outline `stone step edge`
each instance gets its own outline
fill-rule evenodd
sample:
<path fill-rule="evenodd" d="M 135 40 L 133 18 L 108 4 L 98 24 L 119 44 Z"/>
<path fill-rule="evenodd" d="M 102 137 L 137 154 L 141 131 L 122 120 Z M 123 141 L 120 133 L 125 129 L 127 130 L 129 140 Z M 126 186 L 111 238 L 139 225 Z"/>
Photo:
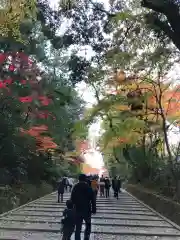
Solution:
<path fill-rule="evenodd" d="M 20 222 L 25 223 L 27 222 L 28 223 L 45 224 L 43 223 L 52 224 L 61 224 L 61 221 L 51 221 L 47 220 L 49 221 L 42 220 L 38 221 L 40 220 L 26 220 L 28 219 L 20 220 L 3 219 L 0 219 L 0 221 L 6 221 L 7 223 L 10 222 L 19 223 L 17 222 L 22 223 Z M 141 223 L 143 224 L 127 223 L 113 223 L 113 226 L 122 227 L 120 226 L 126 227 L 124 226 L 129 227 L 142 227 L 153 228 L 157 227 L 157 223 L 156 225 L 148 225 Z M 91 225 L 96 226 L 112 226 L 112 224 L 110 223 L 98 223 L 92 222 Z M 160 228 L 171 228 L 173 227 L 169 224 L 170 225 L 163 224 L 165 225 L 158 226 Z M 84 222 L 83 225 L 85 224 Z M 0 227 L 1 229 L 1 225 Z"/>
<path fill-rule="evenodd" d="M 62 210 L 60 209 L 64 210 L 65 206 L 66 205 L 62 206 L 51 206 L 51 207 L 39 205 L 32 205 L 34 206 L 29 206 L 22 209 L 32 209 L 30 208 L 37 209 L 49 209 L 54 210 L 58 209 Z M 141 212 L 145 211 L 145 212 L 150 210 L 143 208 L 145 209 L 139 208 L 141 207 L 135 208 L 128 208 L 130 207 L 126 208 L 121 207 L 119 208 L 108 208 L 109 211 L 115 210 L 114 211 L 124 210 L 139 211 L 143 211 Z M 97 209 L 103 210 L 107 210 L 107 207 L 105 207 L 97 206 Z"/>
<path fill-rule="evenodd" d="M 14 238 L 6 237 L 0 237 L 0 240 L 20 240 L 18 238 Z"/>
<path fill-rule="evenodd" d="M 108 212 L 108 213 L 104 211 L 98 212 L 100 211 L 97 211 L 97 215 L 99 214 L 104 215 L 102 214 L 107 215 L 123 215 L 128 216 L 126 215 L 131 216 L 141 216 L 152 217 L 156 217 L 158 216 L 153 213 L 148 213 L 150 214 L 145 213 L 141 213 L 125 212 Z M 52 212 L 52 213 L 48 211 L 49 212 L 41 211 L 36 210 L 37 213 L 41 213 L 46 212 L 44 213 L 49 213 L 49 215 L 45 214 L 40 215 L 36 214 L 35 215 L 33 214 L 32 216 L 43 216 L 41 217 L 47 216 L 60 217 L 62 216 L 62 212 Z M 34 211 L 21 211 L 23 212 L 12 213 L 13 217 L 15 215 L 23 216 L 26 215 L 29 216 L 30 216 L 29 214 Z M 27 213 L 28 212 L 30 213 L 27 215 Z M 55 215 L 52 214 L 54 213 Z M 26 213 L 23 213 L 24 212 Z M 55 214 L 56 213 L 58 214 Z"/>
<path fill-rule="evenodd" d="M 129 207 L 130 206 L 135 207 L 139 207 L 140 209 L 141 205 L 139 203 L 137 204 L 132 204 L 122 203 L 120 202 L 115 204 L 113 203 L 104 203 L 102 204 L 96 203 L 97 206 L 106 206 L 104 205 L 109 206 L 113 206 L 111 205 L 116 206 L 125 206 Z M 53 202 L 48 203 L 44 203 L 43 201 L 43 203 L 39 202 L 38 205 L 46 205 L 48 206 L 54 204 L 55 207 L 60 206 L 65 206 L 66 203 L 64 202 L 60 203 L 56 202 L 52 203 Z"/>
<path fill-rule="evenodd" d="M 163 220 L 159 217 L 155 215 L 154 217 L 159 218 L 157 219 L 151 219 L 135 218 L 127 218 L 117 217 L 119 218 L 107 217 L 106 215 L 106 219 L 119 220 L 117 219 L 122 220 L 124 219 L 129 220 L 135 220 L 146 221 L 146 220 L 150 221 L 148 220 L 153 221 L 161 221 Z M 53 216 L 51 215 L 36 215 L 38 214 L 31 215 L 27 215 L 27 212 L 26 214 L 16 213 L 12 213 L 11 216 L 25 216 L 32 217 L 30 216 L 35 217 L 56 217 L 60 218 L 64 216 L 60 215 Z M 92 219 L 95 218 L 103 219 L 102 218 L 102 216 L 96 216 L 98 215 L 94 216 L 93 215 Z M 125 216 L 127 215 L 125 214 L 124 214 Z M 143 216 L 142 214 L 141 216 Z"/>
<path fill-rule="evenodd" d="M 158 236 L 175 237 L 180 237 L 180 233 L 174 233 L 176 234 L 171 233 L 167 233 L 161 232 L 157 233 L 141 231 L 127 231 L 111 232 L 102 232 L 94 231 L 92 230 L 91 234 L 95 234 L 114 235 L 122 235 L 143 236 Z M 46 233 L 44 232 L 51 233 L 60 233 L 60 229 L 43 229 L 39 228 L 39 229 L 28 228 L 8 227 L 4 227 L 0 226 L 1 231 L 2 230 L 15 231 L 27 232 L 25 231 L 32 232 L 41 232 Z"/>
<path fill-rule="evenodd" d="M 105 209 L 98 209 L 97 211 L 97 215 L 99 213 L 116 214 L 120 214 L 135 215 L 141 215 L 152 216 L 156 216 L 155 214 L 150 211 L 143 211 L 129 210 L 131 209 L 127 210 L 111 210 L 107 212 L 107 210 Z M 60 211 L 54 210 L 42 210 L 38 208 L 36 209 L 21 209 L 21 211 L 34 212 L 34 211 L 38 212 L 51 213 L 60 213 L 62 212 L 60 208 Z M 113 211 L 115 212 L 110 212 Z"/>

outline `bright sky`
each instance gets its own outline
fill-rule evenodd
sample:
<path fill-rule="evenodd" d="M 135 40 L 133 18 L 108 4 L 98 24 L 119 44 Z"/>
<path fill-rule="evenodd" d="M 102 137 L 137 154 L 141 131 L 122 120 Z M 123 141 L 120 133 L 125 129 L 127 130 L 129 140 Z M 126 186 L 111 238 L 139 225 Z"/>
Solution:
<path fill-rule="evenodd" d="M 89 153 L 85 154 L 86 162 L 95 168 L 102 168 L 104 164 L 103 163 L 103 158 L 100 152 L 96 150 L 95 151 L 96 140 L 99 135 L 100 129 L 100 122 L 97 122 L 90 127 L 89 132 L 89 138 L 91 145 L 92 143 L 92 148 Z M 78 84 L 77 89 L 79 91 L 80 95 L 87 103 L 87 107 L 91 107 L 96 101 L 93 92 L 86 84 L 82 82 L 83 83 Z M 180 138 L 180 131 L 177 127 L 172 127 L 171 131 L 169 133 L 169 139 L 171 143 L 172 144 L 176 144 L 179 142 Z M 86 48 L 86 54 L 84 50 L 79 53 L 81 55 L 87 54 L 86 55 L 87 58 L 92 57 L 93 53 L 90 48 Z M 177 71 L 179 76 L 179 64 L 177 68 L 176 66 L 175 69 L 170 76 L 176 79 L 177 79 Z M 60 0 L 49 0 L 51 6 L 56 8 L 59 1 Z M 101 1 L 106 3 L 109 1 L 105 0 Z M 175 70 L 178 69 L 178 71 Z"/>

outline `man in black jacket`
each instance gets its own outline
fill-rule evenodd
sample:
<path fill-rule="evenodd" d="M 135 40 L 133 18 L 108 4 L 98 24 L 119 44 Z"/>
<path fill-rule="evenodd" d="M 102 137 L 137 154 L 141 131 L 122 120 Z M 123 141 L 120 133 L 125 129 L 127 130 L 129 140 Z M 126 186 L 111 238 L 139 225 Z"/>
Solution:
<path fill-rule="evenodd" d="M 83 220 L 85 221 L 86 228 L 85 229 L 84 236 L 84 240 L 89 240 L 91 231 L 91 216 L 92 212 L 94 215 L 96 212 L 96 202 L 94 194 L 92 188 L 87 184 L 87 180 L 86 175 L 82 174 L 79 177 L 79 181 L 74 187 L 71 194 L 71 199 L 75 207 L 76 211 L 76 223 L 75 240 L 79 240 L 82 238 L 80 237 Z"/>
<path fill-rule="evenodd" d="M 63 180 L 61 180 L 58 185 L 58 204 L 60 202 L 60 198 L 62 203 L 63 201 L 64 187 L 64 183 Z"/>

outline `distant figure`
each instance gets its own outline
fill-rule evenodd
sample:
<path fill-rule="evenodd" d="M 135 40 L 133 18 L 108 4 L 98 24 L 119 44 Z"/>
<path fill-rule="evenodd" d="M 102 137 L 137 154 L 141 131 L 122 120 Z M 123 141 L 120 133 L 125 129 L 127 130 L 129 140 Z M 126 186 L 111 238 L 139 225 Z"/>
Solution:
<path fill-rule="evenodd" d="M 74 184 L 74 183 L 72 178 L 68 178 L 69 192 L 71 192 L 72 188 Z"/>
<path fill-rule="evenodd" d="M 66 177 L 64 177 L 64 186 L 67 193 L 68 190 L 68 178 Z"/>
<path fill-rule="evenodd" d="M 121 193 L 121 188 L 122 182 L 120 176 L 118 179 L 118 192 Z"/>
<path fill-rule="evenodd" d="M 109 192 L 111 184 L 110 185 L 110 181 L 106 176 L 105 181 L 105 197 L 108 198 L 109 196 Z"/>
<path fill-rule="evenodd" d="M 114 177 L 113 181 L 112 179 L 112 187 L 114 191 L 114 197 L 118 199 L 119 187 L 119 186 L 118 182 L 117 177 Z"/>
<path fill-rule="evenodd" d="M 61 180 L 58 185 L 58 204 L 60 201 L 63 202 L 64 186 L 64 182 L 65 181 Z"/>
<path fill-rule="evenodd" d="M 94 179 L 92 179 L 91 183 L 91 187 L 94 193 L 96 199 L 97 196 L 99 187 L 97 179 L 94 177 Z"/>
<path fill-rule="evenodd" d="M 91 232 L 91 215 L 96 213 L 96 203 L 94 195 L 92 188 L 88 185 L 86 175 L 82 174 L 80 174 L 79 178 L 79 182 L 73 187 L 71 195 L 71 199 L 75 207 L 76 213 L 76 225 L 75 236 L 75 240 L 81 240 L 81 237 L 80 237 L 83 220 L 85 221 L 86 228 L 85 229 L 84 236 L 84 240 L 89 240 Z"/>
<path fill-rule="evenodd" d="M 102 178 L 101 176 L 99 184 L 100 188 L 100 195 L 101 197 L 104 196 L 105 184 L 105 180 L 102 174 Z"/>
<path fill-rule="evenodd" d="M 63 235 L 62 240 L 70 240 L 75 228 L 75 209 L 73 208 L 73 204 L 71 200 L 67 200 L 66 204 L 66 208 L 63 212 L 63 217 L 64 217 L 61 222 L 62 224 L 62 231 Z"/>

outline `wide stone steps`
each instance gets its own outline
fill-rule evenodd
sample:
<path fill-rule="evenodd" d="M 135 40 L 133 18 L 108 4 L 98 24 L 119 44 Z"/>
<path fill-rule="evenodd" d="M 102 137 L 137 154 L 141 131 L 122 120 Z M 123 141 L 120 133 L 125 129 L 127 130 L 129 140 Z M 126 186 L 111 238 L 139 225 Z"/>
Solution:
<path fill-rule="evenodd" d="M 126 192 L 120 194 L 119 200 L 114 199 L 112 196 L 108 199 L 98 197 L 97 202 L 97 214 L 92 216 L 92 229 L 91 240 L 180 240 L 180 228 L 176 225 L 163 217 L 143 204 Z M 60 224 L 62 215 L 65 205 L 65 201 L 70 198 L 70 193 L 65 193 L 64 199 L 64 203 L 57 203 L 57 193 L 53 193 L 7 213 L 0 215 L 0 239 L 8 240 L 48 240 L 57 240 L 61 239 L 60 229 L 61 225 Z M 82 236 L 84 231 L 84 224 L 82 230 Z M 75 239 L 73 235 L 71 239 Z"/>

